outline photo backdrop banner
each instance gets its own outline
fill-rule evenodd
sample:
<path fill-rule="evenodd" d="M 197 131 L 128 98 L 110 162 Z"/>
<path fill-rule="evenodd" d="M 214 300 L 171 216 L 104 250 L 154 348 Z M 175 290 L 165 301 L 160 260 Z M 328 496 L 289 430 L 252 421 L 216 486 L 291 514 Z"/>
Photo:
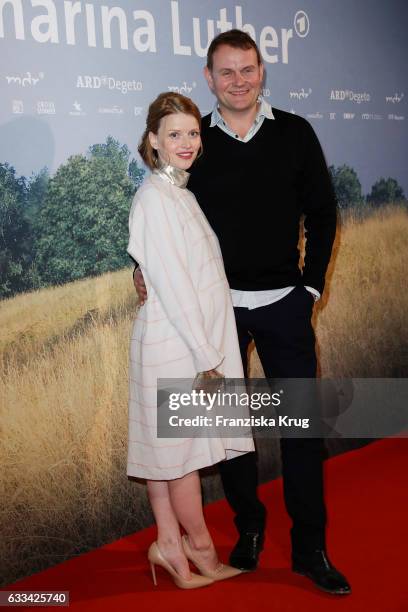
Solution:
<path fill-rule="evenodd" d="M 407 45 L 408 4 L 401 0 L 205 0 L 0 0 L 0 419 L 5 435 L 0 448 L 0 488 L 4 505 L 0 527 L 1 585 L 6 584 L 153 523 L 145 485 L 126 479 L 129 336 L 137 309 L 127 251 L 129 203 L 143 173 L 137 150 L 149 103 L 162 91 L 177 91 L 193 98 L 205 115 L 215 104 L 203 76 L 207 45 L 215 34 L 233 27 L 245 29 L 259 44 L 266 70 L 263 97 L 275 107 L 306 117 L 317 132 L 332 171 L 340 208 L 354 207 L 342 216 L 323 298 L 314 306 L 314 317 L 321 377 L 341 380 L 328 393 L 332 428 L 343 417 L 353 390 L 351 378 L 400 378 L 408 376 L 406 264 L 408 218 L 406 206 L 397 204 L 408 194 L 407 153 Z M 263 440 L 257 445 L 260 482 L 280 475 L 279 440 Z M 206 502 L 223 495 L 216 469 L 202 478 Z M 382 177 L 396 179 L 378 187 L 379 202 L 396 206 L 364 206 L 364 197 Z M 342 452 L 360 444 L 360 440 L 327 439 L 329 454 Z M 251 377 L 264 376 L 254 350 L 251 357 Z"/>
<path fill-rule="evenodd" d="M 246 30 L 258 42 L 266 68 L 266 77 L 263 94 L 272 105 L 306 117 L 317 131 L 329 164 L 353 166 L 366 194 L 380 177 L 393 177 L 408 193 L 407 160 L 408 134 L 406 118 L 408 89 L 406 68 L 408 5 L 402 0 L 363 0 L 359 2 L 327 0 L 263 0 L 234 2 L 229 0 L 97 0 L 89 1 L 35 0 L 0 0 L 0 162 L 9 162 L 19 174 L 27 176 L 45 166 L 53 173 L 70 155 L 85 152 L 91 144 L 104 142 L 108 134 L 127 145 L 135 156 L 149 103 L 160 91 L 175 90 L 192 97 L 204 114 L 211 110 L 214 100 L 204 80 L 202 71 L 209 42 L 219 32 L 235 27 Z"/>

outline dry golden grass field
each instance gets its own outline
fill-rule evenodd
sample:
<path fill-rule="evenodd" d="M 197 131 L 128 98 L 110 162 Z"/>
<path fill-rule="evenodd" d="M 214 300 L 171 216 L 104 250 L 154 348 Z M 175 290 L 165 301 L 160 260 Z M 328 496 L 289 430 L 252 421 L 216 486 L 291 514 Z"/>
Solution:
<path fill-rule="evenodd" d="M 1 461 L 0 492 L 2 503 L 0 529 L 0 550 L 2 585 L 18 578 L 117 538 L 152 522 L 143 484 L 129 481 L 126 477 L 127 413 L 127 369 L 129 334 L 136 307 L 130 268 L 119 272 L 15 297 L 0 304 L 0 387 Z M 314 313 L 322 376 L 406 376 L 408 371 L 408 296 L 405 270 L 408 242 L 408 213 L 402 208 L 389 207 L 361 221 L 350 216 L 339 230 L 326 294 Z M 216 479 L 206 479 L 206 494 L 210 497 L 220 494 Z M 252 360 L 252 375 L 262 376 L 255 354 Z"/>

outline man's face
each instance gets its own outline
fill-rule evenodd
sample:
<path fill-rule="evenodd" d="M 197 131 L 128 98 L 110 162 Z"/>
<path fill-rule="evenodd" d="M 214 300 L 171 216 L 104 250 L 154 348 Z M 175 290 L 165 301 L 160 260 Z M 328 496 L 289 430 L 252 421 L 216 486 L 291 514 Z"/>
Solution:
<path fill-rule="evenodd" d="M 217 98 L 221 112 L 225 110 L 240 113 L 255 107 L 261 89 L 263 77 L 263 65 L 258 64 L 256 51 L 252 48 L 246 50 L 225 45 L 221 45 L 213 54 L 213 66 L 210 72 L 206 66 L 204 73 L 210 88 Z"/>

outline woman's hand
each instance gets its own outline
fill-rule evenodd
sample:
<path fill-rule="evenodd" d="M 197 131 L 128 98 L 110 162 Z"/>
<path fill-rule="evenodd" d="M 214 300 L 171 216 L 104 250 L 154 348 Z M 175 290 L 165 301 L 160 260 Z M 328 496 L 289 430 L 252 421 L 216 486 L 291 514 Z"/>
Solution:
<path fill-rule="evenodd" d="M 198 377 L 207 378 L 224 378 L 224 375 L 219 372 L 218 370 L 214 369 L 206 371 L 205 371 L 198 374 Z"/>
<path fill-rule="evenodd" d="M 215 369 L 210 370 L 198 373 L 193 383 L 193 390 L 198 392 L 203 391 L 206 393 L 215 393 L 222 390 L 225 384 L 225 379 L 224 375 Z"/>

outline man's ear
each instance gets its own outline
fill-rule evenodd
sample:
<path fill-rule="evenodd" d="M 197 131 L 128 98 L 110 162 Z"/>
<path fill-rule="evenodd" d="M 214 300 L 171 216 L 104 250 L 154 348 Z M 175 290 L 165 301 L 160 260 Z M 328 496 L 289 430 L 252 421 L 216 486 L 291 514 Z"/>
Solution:
<path fill-rule="evenodd" d="M 213 78 L 211 72 L 206 65 L 204 68 L 204 76 L 206 80 L 211 91 L 214 91 L 214 85 Z"/>
<path fill-rule="evenodd" d="M 153 149 L 157 149 L 158 147 L 158 140 L 157 135 L 150 131 L 148 135 L 149 141 Z"/>

